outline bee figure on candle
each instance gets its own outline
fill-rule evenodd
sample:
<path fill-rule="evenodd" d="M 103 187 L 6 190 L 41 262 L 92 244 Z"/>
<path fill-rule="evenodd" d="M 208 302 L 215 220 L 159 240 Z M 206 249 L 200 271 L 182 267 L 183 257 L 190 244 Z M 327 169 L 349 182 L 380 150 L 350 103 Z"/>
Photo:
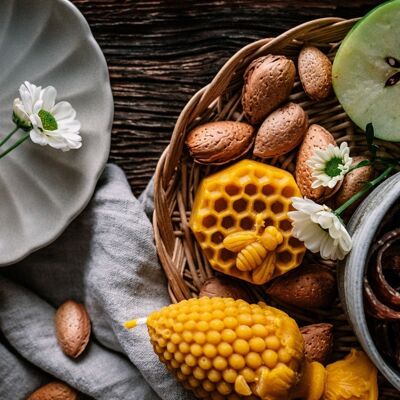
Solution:
<path fill-rule="evenodd" d="M 255 231 L 242 231 L 229 234 L 223 241 L 224 247 L 228 250 L 238 254 L 236 260 L 236 267 L 241 271 L 253 271 L 253 278 L 258 281 L 270 278 L 274 272 L 276 255 L 275 250 L 283 241 L 283 237 L 280 231 L 273 226 L 269 226 L 264 229 L 264 221 L 262 215 L 258 214 L 256 218 Z"/>

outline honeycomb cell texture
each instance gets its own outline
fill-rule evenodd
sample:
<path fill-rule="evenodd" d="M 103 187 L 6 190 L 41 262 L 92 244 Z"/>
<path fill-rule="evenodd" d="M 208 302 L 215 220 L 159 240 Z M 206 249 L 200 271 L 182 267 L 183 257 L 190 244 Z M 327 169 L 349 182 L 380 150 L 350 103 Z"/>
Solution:
<path fill-rule="evenodd" d="M 190 220 L 190 227 L 212 267 L 218 271 L 257 284 L 262 284 L 298 266 L 302 261 L 305 251 L 304 245 L 291 235 L 292 225 L 287 213 L 291 210 L 291 197 L 301 195 L 293 176 L 287 171 L 252 160 L 243 160 L 227 168 L 204 179 L 197 191 Z M 242 239 L 239 232 L 243 232 Z"/>
<path fill-rule="evenodd" d="M 185 300 L 177 304 L 171 305 L 151 314 L 147 320 L 148 329 L 153 347 L 159 358 L 183 385 L 201 399 L 220 400 L 254 399 L 287 400 L 294 385 L 299 381 L 304 354 L 304 346 L 303 339 L 296 322 L 283 312 L 261 302 L 257 304 L 249 304 L 243 300 L 236 300 L 229 298 L 204 298 Z"/>

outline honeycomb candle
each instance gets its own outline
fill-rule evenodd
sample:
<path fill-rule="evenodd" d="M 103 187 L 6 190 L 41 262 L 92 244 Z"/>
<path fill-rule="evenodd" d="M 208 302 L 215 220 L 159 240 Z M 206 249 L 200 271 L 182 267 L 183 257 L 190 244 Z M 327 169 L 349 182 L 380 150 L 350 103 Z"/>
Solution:
<path fill-rule="evenodd" d="M 171 305 L 151 314 L 147 319 L 147 325 L 152 345 L 159 358 L 182 384 L 186 388 L 193 391 L 198 398 L 217 400 L 221 399 L 236 400 L 243 396 L 247 399 L 263 399 L 274 400 L 289 399 L 289 393 L 300 379 L 304 353 L 304 342 L 296 322 L 283 312 L 261 302 L 251 305 L 243 300 L 235 300 L 231 298 L 204 297 L 199 299 L 190 299 Z M 146 319 L 129 321 L 124 325 L 130 329 Z M 304 385 L 304 398 L 308 398 L 308 386 Z"/>
<path fill-rule="evenodd" d="M 291 205 L 291 197 L 301 195 L 293 176 L 285 170 L 251 160 L 243 160 L 203 180 L 196 194 L 189 225 L 212 267 L 220 272 L 260 285 L 300 265 L 305 251 L 304 245 L 291 235 L 292 226 L 287 214 Z"/>

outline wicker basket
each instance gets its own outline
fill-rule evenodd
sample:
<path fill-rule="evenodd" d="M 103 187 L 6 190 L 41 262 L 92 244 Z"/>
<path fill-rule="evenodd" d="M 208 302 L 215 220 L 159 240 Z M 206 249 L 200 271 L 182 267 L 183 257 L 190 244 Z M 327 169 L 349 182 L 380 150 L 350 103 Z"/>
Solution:
<path fill-rule="evenodd" d="M 298 53 L 305 42 L 312 44 L 324 50 L 332 60 L 341 41 L 357 19 L 347 20 L 336 18 L 325 18 L 312 21 L 298 26 L 273 39 L 263 39 L 250 44 L 239 51 L 225 64 L 210 84 L 197 92 L 187 104 L 178 119 L 169 145 L 163 154 L 158 164 L 155 177 L 155 208 L 153 223 L 158 254 L 168 280 L 170 296 L 173 302 L 196 296 L 204 281 L 214 274 L 190 230 L 188 224 L 195 194 L 202 177 L 214 172 L 217 168 L 195 164 L 184 148 L 185 135 L 195 126 L 209 121 L 222 120 L 235 120 L 240 121 L 244 118 L 241 106 L 241 93 L 244 71 L 254 59 L 270 53 L 286 55 L 296 61 Z M 328 129 L 339 143 L 346 141 L 350 145 L 352 155 L 363 154 L 367 151 L 365 137 L 351 122 L 333 95 L 323 102 L 312 102 L 305 94 L 297 78 L 295 86 L 289 99 L 301 105 L 308 112 L 310 124 L 317 123 Z M 352 347 L 357 346 L 357 341 L 343 313 L 338 300 L 336 307 L 329 311 L 323 310 L 312 312 L 295 309 L 279 305 L 298 321 L 300 325 L 317 322 L 329 322 L 335 325 L 335 340 L 334 357 L 340 357 Z M 294 173 L 296 154 L 296 149 L 289 154 L 268 160 L 269 163 Z M 400 393 L 391 387 L 384 379 L 380 378 L 380 399 L 389 399 L 400 398 Z M 400 156 L 400 148 L 396 143 L 378 142 L 382 156 Z M 266 298 L 260 287 L 252 286 L 251 290 L 256 298 Z M 335 262 L 324 262 L 334 269 Z M 306 260 L 316 257 L 307 253 Z"/>

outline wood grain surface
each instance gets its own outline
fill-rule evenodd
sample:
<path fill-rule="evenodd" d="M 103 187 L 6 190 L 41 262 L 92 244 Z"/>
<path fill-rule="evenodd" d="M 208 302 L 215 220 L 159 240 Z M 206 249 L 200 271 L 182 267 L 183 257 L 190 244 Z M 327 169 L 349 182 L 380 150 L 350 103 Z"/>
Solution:
<path fill-rule="evenodd" d="M 300 23 L 316 18 L 334 16 L 349 18 L 361 16 L 380 2 L 371 0 L 303 1 L 250 1 L 246 0 L 226 1 L 171 1 L 72 0 L 87 19 L 95 36 L 105 55 L 108 63 L 115 102 L 115 118 L 113 128 L 110 160 L 118 164 L 125 170 L 135 194 L 139 194 L 144 188 L 154 171 L 158 158 L 168 142 L 176 120 L 181 110 L 194 93 L 209 82 L 226 60 L 244 45 L 261 38 L 275 36 Z"/>

